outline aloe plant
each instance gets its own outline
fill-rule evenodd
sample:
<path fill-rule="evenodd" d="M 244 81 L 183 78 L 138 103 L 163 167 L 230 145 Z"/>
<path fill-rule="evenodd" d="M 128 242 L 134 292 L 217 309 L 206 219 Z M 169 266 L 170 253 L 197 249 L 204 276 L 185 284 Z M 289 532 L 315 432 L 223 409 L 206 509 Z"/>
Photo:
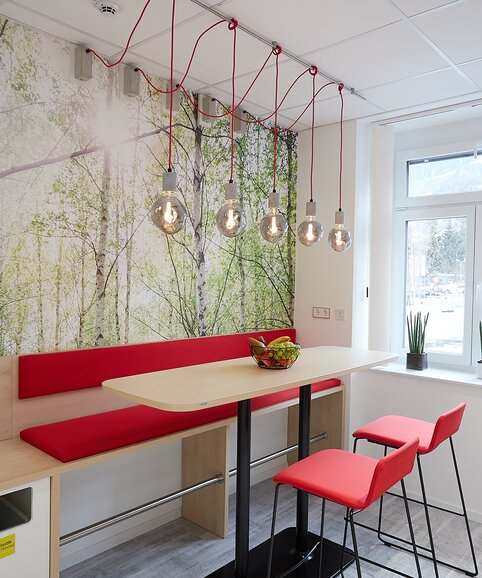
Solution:
<path fill-rule="evenodd" d="M 429 316 L 429 312 L 424 316 L 422 321 L 422 316 L 421 312 L 417 312 L 414 316 L 411 311 L 407 318 L 408 340 L 410 353 L 417 353 L 419 354 L 424 353 L 425 339 L 426 328 Z M 481 331 L 481 341 L 482 339 L 482 321 L 480 325 Z"/>

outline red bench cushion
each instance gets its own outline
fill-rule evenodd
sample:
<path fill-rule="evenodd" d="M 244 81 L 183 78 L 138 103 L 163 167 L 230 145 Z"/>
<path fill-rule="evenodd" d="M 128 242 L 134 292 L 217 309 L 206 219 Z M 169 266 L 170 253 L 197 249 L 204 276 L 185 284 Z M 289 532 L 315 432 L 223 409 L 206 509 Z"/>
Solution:
<path fill-rule="evenodd" d="M 257 337 L 262 334 L 267 341 L 283 335 L 289 335 L 294 341 L 297 333 L 293 327 L 284 329 L 227 335 L 203 337 L 180 340 L 60 352 L 24 355 L 19 357 L 19 386 L 18 397 L 22 399 L 96 387 L 100 387 L 104 380 L 137 374 L 249 356 L 248 336 Z"/>
<path fill-rule="evenodd" d="M 237 403 L 232 403 L 217 407 L 190 412 L 168 412 L 141 405 L 29 428 L 19 433 L 22 439 L 63 462 L 67 462 L 83 458 L 203 425 L 237 415 Z M 256 410 L 297 397 L 299 392 L 298 387 L 278 393 L 254 398 L 251 407 Z M 313 385 L 313 392 L 329 389 L 340 385 L 340 379 L 330 379 Z"/>

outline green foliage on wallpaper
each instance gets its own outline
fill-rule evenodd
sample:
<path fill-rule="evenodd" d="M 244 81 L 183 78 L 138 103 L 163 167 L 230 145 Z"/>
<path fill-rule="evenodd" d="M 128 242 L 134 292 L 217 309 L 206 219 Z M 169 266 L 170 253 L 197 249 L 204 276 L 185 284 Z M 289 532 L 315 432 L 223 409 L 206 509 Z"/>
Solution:
<path fill-rule="evenodd" d="M 0 159 L 0 354 L 77 348 L 281 327 L 293 324 L 296 185 L 296 134 L 286 133 L 280 136 L 278 188 L 290 226 L 288 237 L 275 247 L 267 244 L 259 234 L 258 223 L 267 208 L 267 196 L 272 187 L 273 138 L 270 132 L 253 124 L 236 142 L 235 176 L 248 217 L 248 227 L 240 239 L 225 239 L 215 228 L 215 212 L 223 201 L 223 188 L 229 173 L 229 126 L 225 119 L 204 128 L 197 114 L 183 101 L 174 125 L 174 162 L 188 216 L 185 229 L 173 238 L 163 235 L 150 223 L 149 210 L 160 191 L 167 160 L 167 118 L 162 115 L 162 99 L 144 84 L 139 98 L 120 97 L 119 70 L 107 70 L 94 60 L 94 78 L 88 82 L 75 81 L 72 76 L 73 46 L 11 22 L 0 21 L 0 71 L 1 131 L 4 143 Z"/>

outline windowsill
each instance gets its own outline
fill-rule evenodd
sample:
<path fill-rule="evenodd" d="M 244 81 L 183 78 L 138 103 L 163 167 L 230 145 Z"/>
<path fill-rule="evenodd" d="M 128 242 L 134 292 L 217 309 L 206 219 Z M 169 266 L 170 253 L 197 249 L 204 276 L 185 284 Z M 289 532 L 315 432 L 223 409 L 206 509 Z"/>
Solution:
<path fill-rule="evenodd" d="M 475 368 L 459 369 L 453 369 L 441 366 L 429 367 L 423 371 L 411 370 L 406 369 L 404 362 L 400 361 L 372 368 L 371 371 L 403 375 L 411 379 L 436 380 L 451 384 L 482 388 L 482 380 L 475 377 Z"/>

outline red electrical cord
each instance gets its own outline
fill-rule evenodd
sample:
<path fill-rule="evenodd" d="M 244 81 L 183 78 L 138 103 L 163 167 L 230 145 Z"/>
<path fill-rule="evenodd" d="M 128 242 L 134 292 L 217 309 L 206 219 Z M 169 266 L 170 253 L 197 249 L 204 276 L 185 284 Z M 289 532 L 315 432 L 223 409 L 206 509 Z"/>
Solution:
<path fill-rule="evenodd" d="M 254 121 L 247 121 L 246 119 L 239 117 L 232 113 L 232 110 L 227 108 L 223 103 L 216 99 L 212 99 L 219 103 L 225 111 L 223 114 L 215 115 L 209 114 L 199 109 L 196 104 L 191 98 L 188 92 L 184 89 L 182 85 L 179 85 L 179 87 L 183 92 L 186 98 L 190 104 L 192 108 L 201 112 L 206 116 L 210 118 L 219 119 L 223 118 L 231 114 L 235 118 L 244 122 L 256 122 Z M 269 54 L 245 93 L 239 102 L 234 106 L 234 110 L 238 109 L 254 85 L 256 81 L 266 66 L 273 53 L 271 49 Z"/>
<path fill-rule="evenodd" d="M 336 83 L 332 82 L 325 83 L 317 92 L 313 90 L 311 99 L 301 113 L 289 127 L 282 129 L 278 128 L 278 112 L 291 90 L 304 74 L 308 72 L 313 75 L 313 83 L 318 70 L 315 66 L 308 68 L 297 77 L 291 84 L 282 99 L 278 102 L 279 57 L 283 49 L 277 45 L 272 49 L 244 94 L 236 105 L 234 96 L 236 56 L 237 29 L 238 23 L 233 17 L 228 23 L 228 29 L 233 31 L 233 61 L 231 110 L 214 98 L 223 108 L 225 112 L 219 115 L 212 115 L 199 109 L 183 86 L 184 82 L 188 75 L 200 40 L 211 30 L 226 20 L 221 20 L 208 27 L 199 35 L 194 46 L 185 72 L 180 82 L 174 88 L 174 34 L 175 12 L 175 0 L 172 0 L 171 31 L 170 83 L 169 90 L 165 91 L 154 85 L 148 76 L 141 68 L 136 68 L 143 76 L 148 84 L 158 93 L 170 95 L 170 107 L 169 114 L 170 118 L 169 135 L 169 170 L 172 170 L 172 138 L 173 94 L 181 89 L 193 108 L 201 112 L 205 116 L 219 119 L 231 115 L 231 181 L 234 173 L 234 118 L 248 124 L 256 123 L 274 132 L 274 169 L 273 190 L 276 186 L 276 172 L 277 138 L 278 134 L 290 131 L 302 117 L 310 105 L 312 106 L 312 165 L 313 165 L 313 148 L 314 140 L 313 131 L 315 98 L 325 87 Z M 272 55 L 276 56 L 276 74 L 275 109 L 270 115 L 258 119 L 251 115 L 251 119 L 243 118 L 238 116 L 234 113 L 242 104 L 265 68 Z M 102 58 L 97 52 L 92 49 L 85 50 L 96 56 L 103 65 L 110 68 L 120 64 L 128 51 L 132 38 L 144 15 L 151 0 L 147 0 L 129 36 L 125 47 L 120 57 L 116 62 L 110 63 Z M 341 82 L 338 86 L 341 101 L 340 124 L 340 206 L 341 208 L 343 125 L 343 113 L 344 105 L 342 91 L 344 86 Z M 263 123 L 274 117 L 274 130 Z M 310 193 L 312 201 L 312 176 L 313 166 L 311 167 Z"/>
<path fill-rule="evenodd" d="M 338 87 L 338 91 L 340 94 L 340 102 L 341 100 L 340 109 L 340 211 L 342 210 L 341 199 L 341 179 L 343 172 L 343 110 L 344 106 L 343 99 L 343 90 L 345 87 L 341 81 Z"/>
<path fill-rule="evenodd" d="M 171 172 L 172 170 L 172 140 L 173 118 L 173 96 L 174 98 L 173 89 L 173 82 L 174 60 L 174 39 L 175 17 L 175 8 L 176 0 L 172 0 L 171 25 L 171 42 L 170 65 L 170 89 L 169 124 L 169 142 L 168 165 L 168 171 Z"/>
<path fill-rule="evenodd" d="M 87 53 L 91 52 L 93 54 L 108 68 L 113 67 L 121 63 L 124 57 L 128 50 L 130 43 L 135 32 L 142 19 L 147 8 L 151 1 L 152 0 L 147 0 L 139 16 L 137 21 L 132 30 L 129 36 L 125 47 L 119 59 L 115 63 L 110 63 L 106 61 L 93 50 L 88 48 L 86 51 Z"/>
<path fill-rule="evenodd" d="M 314 135 L 315 113 L 315 102 L 316 82 L 316 78 L 318 70 L 316 66 L 314 66 L 309 69 L 312 76 L 312 99 L 311 103 L 312 107 L 311 122 L 311 149 L 310 172 L 310 202 L 313 202 L 313 179 L 314 157 Z"/>
<path fill-rule="evenodd" d="M 260 69 L 244 96 L 232 110 L 227 108 L 222 102 L 215 98 L 212 98 L 226 111 L 220 115 L 207 115 L 203 112 L 207 116 L 211 118 L 223 118 L 229 114 L 240 121 L 250 124 L 251 123 L 257 123 L 263 125 L 262 123 L 268 120 L 274 116 L 276 111 L 273 111 L 269 116 L 258 119 L 253 117 L 253 120 L 248 120 L 238 116 L 231 111 L 233 110 L 237 110 L 251 89 L 262 70 Z M 277 110 L 279 110 L 290 92 L 295 85 L 310 69 L 308 68 L 300 74 L 292 83 L 278 104 Z M 185 95 L 194 109 L 197 109 L 197 105 L 192 101 L 187 92 L 183 89 Z M 267 58 L 262 68 L 263 68 L 268 60 Z M 275 53 L 271 50 L 270 55 Z"/>
<path fill-rule="evenodd" d="M 220 20 L 209 27 L 202 32 L 197 39 L 192 51 L 190 59 L 188 65 L 184 74 L 180 82 L 176 86 L 173 91 L 174 93 L 180 89 L 189 73 L 198 45 L 202 37 L 208 32 L 220 24 L 225 22 L 225 20 Z M 169 90 L 165 91 L 158 87 L 154 85 L 150 79 L 144 71 L 140 68 L 136 68 L 135 70 L 140 72 L 148 84 L 157 92 L 161 94 L 169 94 L 172 92 Z"/>
<path fill-rule="evenodd" d="M 275 90 L 274 129 L 273 128 L 274 136 L 273 161 L 273 192 L 276 192 L 276 182 L 277 160 L 277 154 L 278 116 L 278 99 L 279 77 L 279 56 L 283 50 L 279 45 L 272 49 L 276 59 L 275 70 Z"/>
<path fill-rule="evenodd" d="M 232 114 L 231 117 L 231 148 L 230 171 L 230 182 L 233 182 L 234 174 L 234 159 L 235 149 L 234 128 L 235 92 L 235 83 L 236 61 L 237 37 L 237 21 L 233 19 L 230 29 L 233 30 L 233 43 L 232 66 L 232 73 L 231 86 L 232 90 L 231 109 Z"/>
<path fill-rule="evenodd" d="M 342 180 L 343 158 L 343 121 L 344 105 L 344 101 L 342 92 L 345 84 L 341 83 L 338 85 L 338 89 L 341 101 L 340 112 L 340 140 L 339 163 L 339 210 L 342 211 Z"/>

